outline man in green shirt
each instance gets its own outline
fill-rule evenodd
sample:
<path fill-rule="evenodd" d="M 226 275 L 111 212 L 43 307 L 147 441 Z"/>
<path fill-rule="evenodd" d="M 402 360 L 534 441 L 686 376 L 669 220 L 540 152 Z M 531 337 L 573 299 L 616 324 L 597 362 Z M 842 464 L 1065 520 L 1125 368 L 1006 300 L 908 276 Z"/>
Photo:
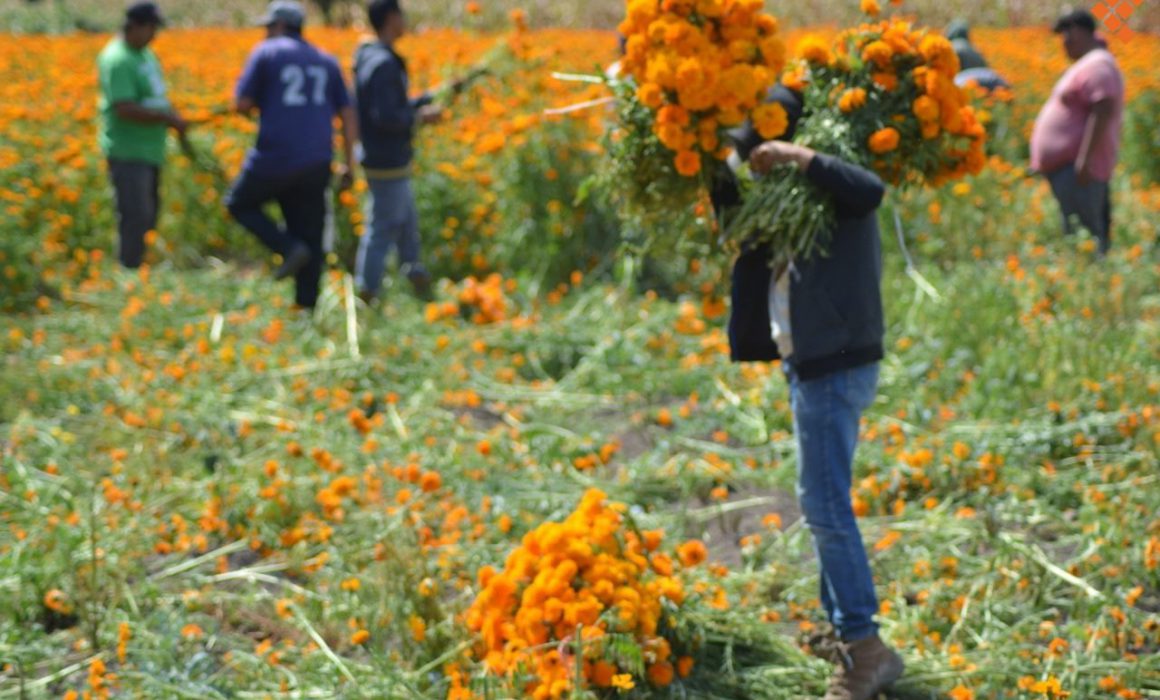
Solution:
<path fill-rule="evenodd" d="M 139 268 L 144 257 L 146 233 L 155 228 L 159 212 L 159 188 L 160 170 L 165 158 L 167 129 L 171 128 L 183 136 L 187 125 L 169 103 L 159 61 L 149 45 L 165 22 L 154 2 L 135 2 L 127 8 L 122 34 L 109 42 L 98 58 L 101 121 L 99 143 L 106 157 L 114 190 L 119 232 L 118 258 L 126 268 Z"/>

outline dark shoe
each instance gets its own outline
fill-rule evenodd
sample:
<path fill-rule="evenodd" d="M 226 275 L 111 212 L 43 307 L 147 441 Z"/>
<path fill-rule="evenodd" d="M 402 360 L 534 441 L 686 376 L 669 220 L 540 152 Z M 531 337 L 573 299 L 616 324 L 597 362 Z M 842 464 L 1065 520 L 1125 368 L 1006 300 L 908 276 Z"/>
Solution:
<path fill-rule="evenodd" d="M 416 271 L 408 274 L 408 278 L 412 285 L 416 296 L 423 300 L 428 301 L 433 298 L 431 289 L 432 285 L 431 279 L 428 273 L 424 271 Z"/>
<path fill-rule="evenodd" d="M 282 263 L 276 271 L 274 276 L 276 280 L 282 280 L 295 275 L 305 267 L 312 260 L 312 254 L 308 247 L 304 245 L 298 244 L 284 258 Z"/>
<path fill-rule="evenodd" d="M 904 663 L 899 655 L 885 645 L 878 636 L 874 636 L 844 645 L 841 662 L 831 678 L 829 687 L 823 700 L 870 700 L 901 677 L 904 670 Z"/>

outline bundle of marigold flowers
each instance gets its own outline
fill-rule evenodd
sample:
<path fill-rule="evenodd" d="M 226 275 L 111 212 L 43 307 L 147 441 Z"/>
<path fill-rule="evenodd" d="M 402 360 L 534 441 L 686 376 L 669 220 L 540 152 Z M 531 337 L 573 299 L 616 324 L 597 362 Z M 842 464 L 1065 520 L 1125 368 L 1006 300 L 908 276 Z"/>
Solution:
<path fill-rule="evenodd" d="M 466 615 L 467 626 L 479 635 L 477 654 L 491 675 L 504 678 L 511 693 L 540 700 L 570 697 L 574 691 L 640 687 L 664 688 L 692 671 L 693 658 L 674 653 L 680 648 L 668 620 L 678 613 L 686 597 L 684 585 L 673 573 L 681 564 L 660 550 L 663 538 L 661 531 L 640 532 L 628 526 L 624 504 L 608 503 L 604 492 L 589 490 L 576 509 L 563 523 L 544 523 L 524 537 L 520 546 L 510 554 L 502 571 L 486 566 L 479 573 L 480 592 Z M 677 558 L 691 566 L 704 558 L 704 546 L 697 542 L 684 544 Z"/>
<path fill-rule="evenodd" d="M 804 37 L 797 49 L 797 56 L 782 79 L 783 84 L 802 95 L 803 119 L 794 141 L 869 168 L 896 187 L 936 186 L 982 169 L 985 161 L 985 131 L 965 93 L 953 83 L 960 64 L 949 40 L 930 30 L 915 28 L 903 21 L 884 21 L 847 30 L 831 41 L 815 36 Z M 821 236 L 832 227 L 834 214 L 825 197 L 791 166 L 783 166 L 750 185 L 741 208 L 728 226 L 733 239 L 770 243 L 776 256 L 801 257 L 825 250 Z"/>
<path fill-rule="evenodd" d="M 658 214 L 688 209 L 701 198 L 729 153 L 726 130 L 749 119 L 764 138 L 776 138 L 786 130 L 786 114 L 779 105 L 764 104 L 764 97 L 784 67 L 786 51 L 776 18 L 762 11 L 763 0 L 627 0 L 626 17 L 619 27 L 625 43 L 619 71 L 609 82 L 614 92 L 618 118 L 608 137 L 609 158 L 608 189 L 631 217 L 648 220 Z"/>

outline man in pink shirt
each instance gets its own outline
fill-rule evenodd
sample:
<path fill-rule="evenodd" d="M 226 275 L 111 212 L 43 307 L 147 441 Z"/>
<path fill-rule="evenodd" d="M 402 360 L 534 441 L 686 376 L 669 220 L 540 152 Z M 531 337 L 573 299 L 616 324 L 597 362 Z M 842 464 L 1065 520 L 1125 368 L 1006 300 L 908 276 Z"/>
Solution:
<path fill-rule="evenodd" d="M 1073 231 L 1072 217 L 1098 239 L 1101 253 L 1105 253 L 1110 245 L 1111 211 L 1109 184 L 1118 158 L 1124 107 L 1124 79 L 1115 60 L 1096 36 L 1096 20 L 1088 11 L 1077 10 L 1060 17 L 1053 30 L 1062 36 L 1064 49 L 1074 62 L 1059 80 L 1036 120 L 1031 140 L 1031 168 L 1045 175 L 1060 206 L 1066 234 Z"/>

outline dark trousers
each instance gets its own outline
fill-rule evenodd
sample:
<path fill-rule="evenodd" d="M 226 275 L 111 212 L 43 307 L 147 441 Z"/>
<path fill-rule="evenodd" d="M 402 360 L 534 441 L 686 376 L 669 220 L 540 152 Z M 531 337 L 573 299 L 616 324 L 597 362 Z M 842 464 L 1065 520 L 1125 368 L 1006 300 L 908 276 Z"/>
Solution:
<path fill-rule="evenodd" d="M 1111 225 L 1112 215 L 1109 182 L 1092 181 L 1086 184 L 1079 183 L 1074 165 L 1070 165 L 1057 171 L 1046 174 L 1053 193 L 1060 206 L 1064 233 L 1069 235 L 1075 232 L 1074 218 L 1097 239 L 1100 253 L 1107 254 L 1111 244 Z"/>
<path fill-rule="evenodd" d="M 312 256 L 310 262 L 296 274 L 296 304 L 305 308 L 313 308 L 317 302 L 324 261 L 323 241 L 326 213 L 326 198 L 331 176 L 330 164 L 326 163 L 294 174 L 273 176 L 243 171 L 229 193 L 226 204 L 232 217 L 258 238 L 270 250 L 285 257 L 301 245 L 307 246 Z M 276 202 L 282 213 L 284 225 L 280 226 L 262 211 L 268 202 Z"/>
<path fill-rule="evenodd" d="M 156 227 L 160 205 L 159 199 L 160 169 L 157 165 L 144 162 L 109 159 L 107 164 L 114 191 L 119 235 L 118 256 L 120 262 L 124 267 L 134 269 L 141 265 L 144 257 L 146 233 Z"/>

